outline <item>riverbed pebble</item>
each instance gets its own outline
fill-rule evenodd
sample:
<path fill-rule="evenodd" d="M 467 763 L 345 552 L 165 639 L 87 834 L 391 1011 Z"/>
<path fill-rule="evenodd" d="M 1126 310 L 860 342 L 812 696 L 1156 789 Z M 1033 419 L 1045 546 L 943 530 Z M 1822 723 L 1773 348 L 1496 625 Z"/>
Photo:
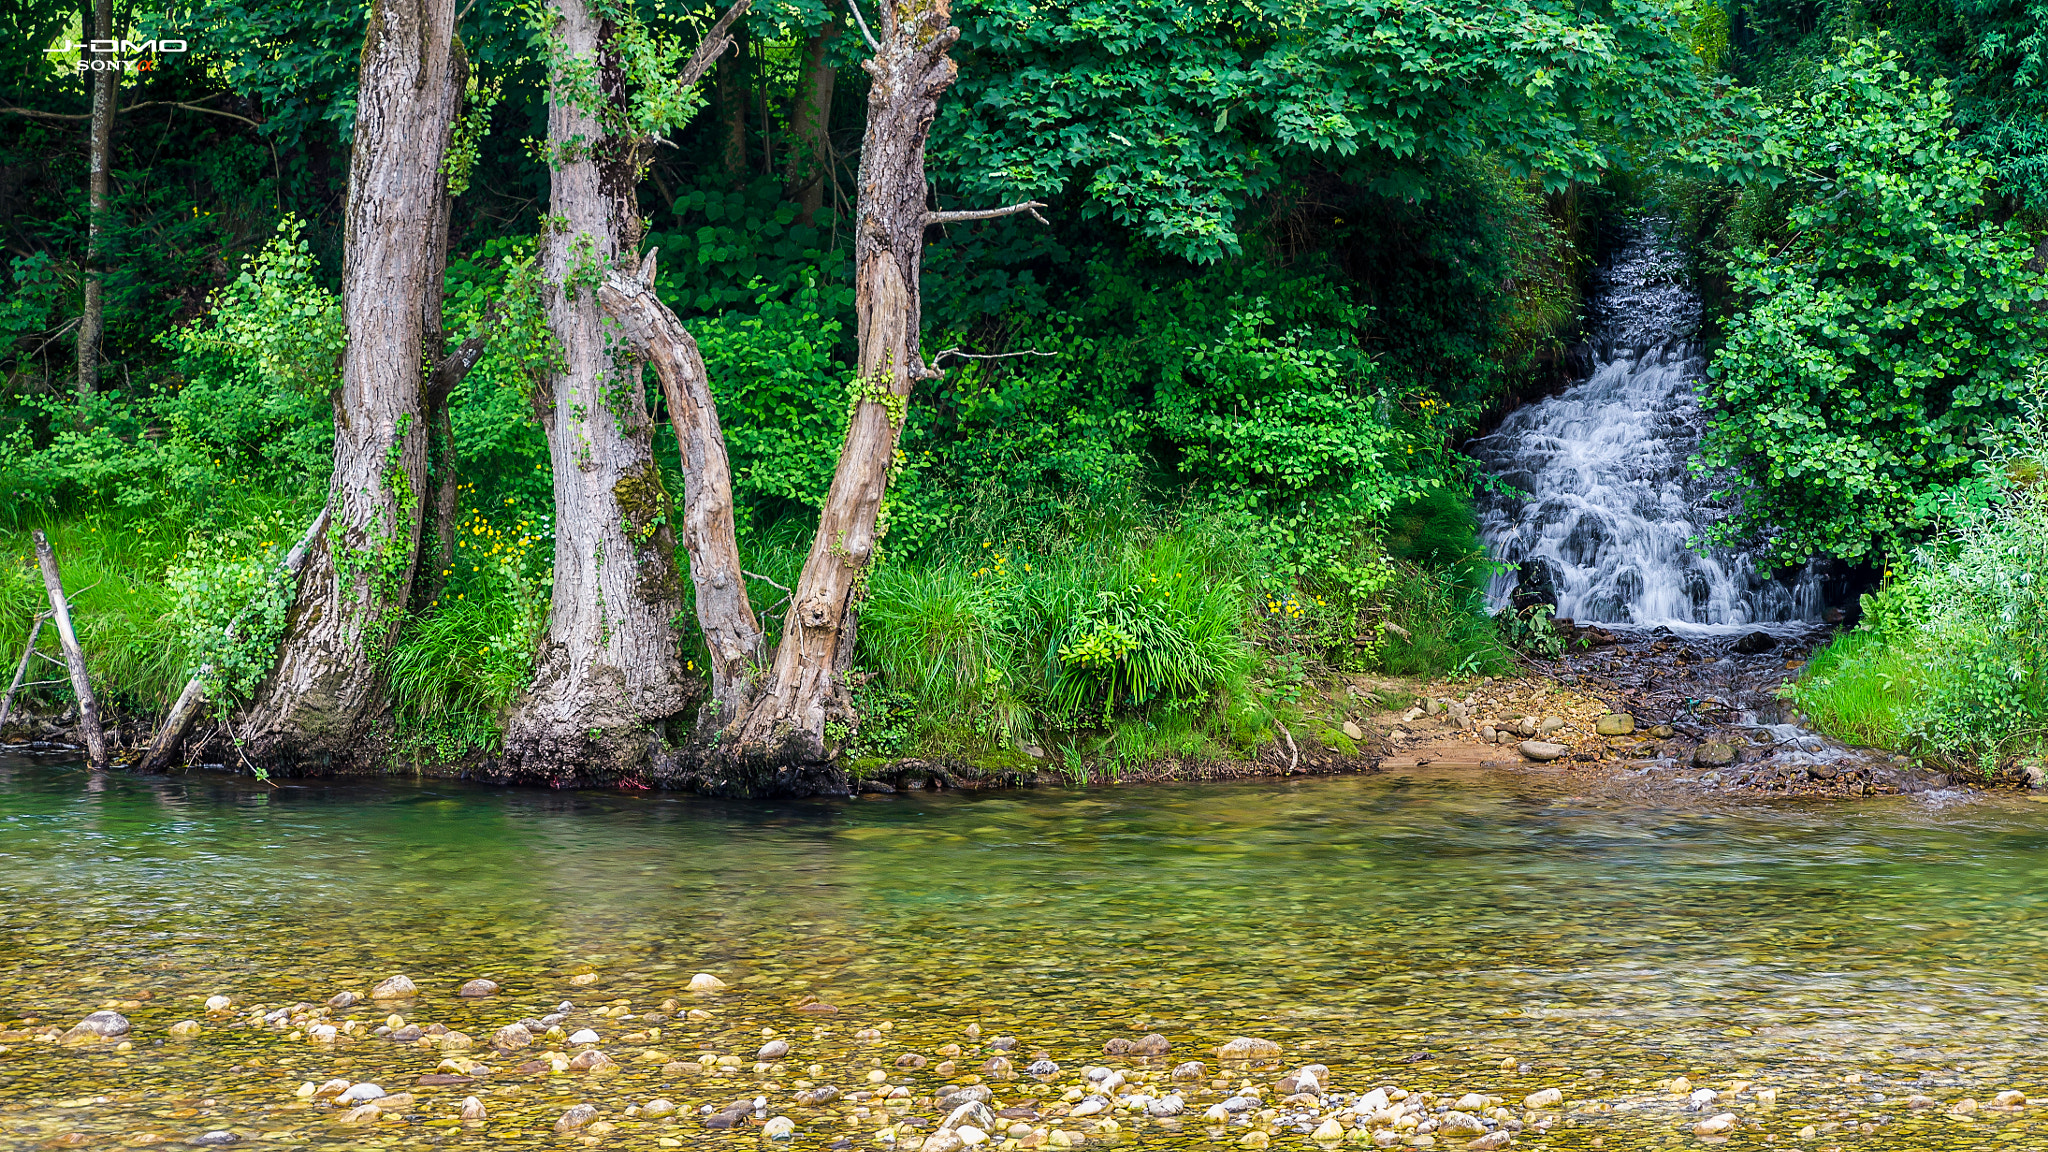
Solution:
<path fill-rule="evenodd" d="M 380 1099 L 386 1095 L 385 1091 L 377 1084 L 369 1082 L 362 1082 L 350 1086 L 340 1092 L 336 1101 L 337 1105 L 354 1105 Z"/>
<path fill-rule="evenodd" d="M 687 990 L 693 992 L 713 992 L 722 990 L 726 988 L 726 984 L 713 974 L 700 972 L 692 977 L 687 986 Z"/>
<path fill-rule="evenodd" d="M 459 1111 L 459 1119 L 466 1121 L 481 1121 L 488 1117 L 487 1109 L 479 1097 L 469 1096 L 462 1101 Z"/>
<path fill-rule="evenodd" d="M 587 1103 L 579 1103 L 566 1110 L 553 1126 L 556 1133 L 566 1133 L 587 1127 L 595 1121 L 598 1115 L 596 1107 Z"/>
<path fill-rule="evenodd" d="M 403 974 L 394 974 L 374 986 L 371 991 L 371 998 L 377 1000 L 398 1000 L 414 998 L 417 994 L 417 987 L 411 979 Z"/>
<path fill-rule="evenodd" d="M 463 983 L 458 990 L 458 995 L 467 998 L 477 998 L 495 995 L 500 989 L 500 985 L 496 982 L 486 978 L 476 978 Z"/>
<path fill-rule="evenodd" d="M 1712 1136 L 1723 1135 L 1733 1130 L 1737 1122 L 1737 1117 L 1732 1113 L 1722 1113 L 1697 1122 L 1693 1128 L 1694 1134 L 1700 1136 Z"/>
<path fill-rule="evenodd" d="M 491 1042 L 493 1047 L 501 1050 L 508 1051 L 526 1048 L 532 1044 L 533 1035 L 524 1025 L 515 1023 L 501 1028 L 493 1034 Z"/>
<path fill-rule="evenodd" d="M 1281 1054 L 1280 1044 L 1265 1039 L 1239 1036 L 1217 1047 L 1216 1054 L 1220 1060 L 1254 1061 L 1278 1058 Z"/>

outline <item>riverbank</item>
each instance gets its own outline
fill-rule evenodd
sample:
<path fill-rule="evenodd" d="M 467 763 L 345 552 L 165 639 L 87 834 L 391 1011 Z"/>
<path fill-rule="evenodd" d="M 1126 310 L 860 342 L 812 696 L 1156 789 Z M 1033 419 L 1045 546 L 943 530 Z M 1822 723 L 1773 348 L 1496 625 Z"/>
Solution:
<path fill-rule="evenodd" d="M 1273 739 L 1238 758 L 1062 756 L 1038 748 L 998 755 L 935 755 L 856 761 L 848 774 L 851 794 L 1223 781 L 1368 773 L 1387 768 L 1523 769 L 1546 763 L 1570 774 L 1635 781 L 1643 787 L 1841 798 L 1917 793 L 1945 787 L 2033 787 L 2035 780 L 2017 769 L 1989 777 L 1936 770 L 1895 753 L 1848 746 L 1799 725 L 1782 693 L 1833 634 L 1832 628 L 1792 625 L 1764 631 L 1601 628 L 1576 630 L 1587 642 L 1553 661 L 1529 663 L 1521 675 L 1449 681 L 1351 674 L 1310 686 L 1297 699 L 1297 727 L 1278 724 Z M 485 756 L 427 765 L 393 756 L 391 772 L 355 774 L 505 783 Z M 24 717 L 3 749 L 61 756 L 76 746 L 61 717 Z M 191 767 L 245 774 L 255 771 L 219 732 L 195 745 L 218 759 L 200 758 Z M 119 764 L 146 742 L 147 722 L 119 717 L 109 730 Z M 676 786 L 656 773 L 627 779 L 564 779 L 555 787 L 632 788 Z"/>

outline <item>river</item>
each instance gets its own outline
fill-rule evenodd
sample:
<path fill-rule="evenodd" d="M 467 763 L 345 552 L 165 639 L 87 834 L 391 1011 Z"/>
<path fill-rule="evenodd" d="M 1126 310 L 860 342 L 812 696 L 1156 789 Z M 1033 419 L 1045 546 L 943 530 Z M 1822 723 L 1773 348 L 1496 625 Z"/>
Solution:
<path fill-rule="evenodd" d="M 57 759 L 0 758 L 0 1148 L 233 1139 L 267 1146 L 758 1145 L 763 1123 L 789 1116 L 794 1148 L 907 1148 L 932 1131 L 934 1089 L 985 1079 L 1000 1104 L 1032 1105 L 1019 1147 L 1062 1130 L 1092 1146 L 1215 1148 L 1270 1129 L 1272 1146 L 1314 1148 L 1309 1134 L 1369 1087 L 1500 1096 L 1523 1126 L 1514 1147 L 1663 1148 L 1712 1112 L 1734 1116 L 1736 1143 L 1908 1148 L 2048 1147 L 2047 1108 L 1948 1114 L 1954 1103 L 2008 1089 L 2048 1092 L 2041 996 L 2048 959 L 2048 832 L 2027 798 L 1946 793 L 1844 804 L 1722 799 L 1650 802 L 1545 770 L 976 793 L 740 807 L 672 794 L 491 789 L 446 782 L 256 782 L 233 776 L 96 774 Z M 1118 1132 L 1053 1115 L 1093 1063 L 1165 1092 L 1169 1067 L 1203 1059 L 1179 1117 L 1117 1112 Z M 618 1068 L 580 1073 L 520 1061 L 586 1050 L 557 1037 L 502 1055 L 483 1043 L 507 1022 L 553 1012 L 566 1000 L 564 1029 L 592 1028 Z M 303 1022 L 252 1023 L 251 1012 L 320 1002 L 402 971 L 420 987 L 417 998 L 337 1009 L 359 1032 L 317 1044 Z M 336 1077 L 414 1096 L 364 1128 L 343 1125 L 345 1110 L 294 1093 Z M 129 1019 L 128 1045 L 52 1043 L 30 1035 L 110 1004 Z M 456 1053 L 364 1035 L 392 1015 L 477 1039 Z M 1269 1084 L 1306 1062 L 1330 1069 L 1323 1102 L 1284 1104 Z M 1219 1068 L 1212 1049 L 1241 1034 L 1280 1043 L 1278 1064 Z M 704 1128 L 700 1109 L 759 1094 L 765 1106 L 732 1132 Z M 1212 1128 L 1202 1114 L 1246 1084 L 1266 1087 L 1261 1109 Z M 1061 1069 L 1044 1079 L 988 1068 L 995 1036 L 1013 1035 L 1016 1073 L 1041 1052 Z M 1157 1032 L 1173 1045 L 1167 1057 L 1104 1057 L 1104 1042 Z M 577 1102 L 596 1105 L 598 1134 L 554 1135 L 555 1120 Z M 420 1085 L 450 1055 L 486 1065 L 461 1084 Z M 1699 1087 L 1738 1092 L 1691 1112 L 1676 1077 Z M 820 1107 L 797 1106 L 794 1093 L 830 1083 L 847 1095 Z M 495 997 L 459 999 L 456 986 L 478 976 L 503 985 Z M 794 1049 L 755 1071 L 765 1028 Z M 1516 1103 L 1550 1086 L 1564 1094 L 1554 1115 Z M 659 1096 L 684 1110 L 660 1121 L 628 1112 Z M 463 1125 L 455 1110 L 474 1094 L 489 1117 Z M 699 971 L 724 981 L 723 992 L 685 992 Z M 704 1056 L 739 1055 L 739 1068 L 704 1070 Z M 904 1100 L 852 1099 L 902 1085 Z"/>

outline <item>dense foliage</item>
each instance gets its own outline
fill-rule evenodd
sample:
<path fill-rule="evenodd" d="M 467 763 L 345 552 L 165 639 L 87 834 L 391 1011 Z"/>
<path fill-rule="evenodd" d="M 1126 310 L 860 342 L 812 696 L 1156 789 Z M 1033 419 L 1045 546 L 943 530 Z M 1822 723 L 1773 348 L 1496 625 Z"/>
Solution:
<path fill-rule="evenodd" d="M 1792 692 L 1792 699 L 1820 723 L 1860 742 L 1903 748 L 1955 765 L 1991 772 L 2016 759 L 2048 754 L 2048 410 L 2037 392 L 2034 409 L 1991 453 L 1982 474 L 1997 496 L 1987 504 L 1960 512 L 1946 530 L 1894 570 L 1883 589 L 1865 598 L 1864 623 L 1831 648 Z"/>
<path fill-rule="evenodd" d="M 1906 73 L 1898 55 L 1867 41 L 1844 44 L 1799 92 L 1762 109 L 1759 145 L 1749 157 L 1784 210 L 1783 224 L 1736 253 L 1731 276 L 1740 305 L 1709 371 L 1715 417 L 1697 466 L 1734 472 L 1745 484 L 1741 514 L 1717 526 L 1728 543 L 1767 542 L 1772 559 L 1792 565 L 1818 554 L 1858 559 L 1873 551 L 1901 552 L 1960 504 L 1982 500 L 1977 464 L 1988 445 L 2017 419 L 2026 371 L 2048 342 L 2048 276 L 2034 265 L 2033 239 L 2020 223 L 1985 213 L 1992 164 L 1960 144 L 1947 86 Z"/>

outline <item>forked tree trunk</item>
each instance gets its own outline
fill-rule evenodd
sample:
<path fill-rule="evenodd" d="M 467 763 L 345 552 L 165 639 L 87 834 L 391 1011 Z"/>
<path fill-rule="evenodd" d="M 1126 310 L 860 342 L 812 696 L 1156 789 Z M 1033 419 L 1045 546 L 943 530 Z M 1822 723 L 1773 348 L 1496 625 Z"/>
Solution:
<path fill-rule="evenodd" d="M 599 300 L 596 283 L 618 263 L 638 268 L 639 222 L 636 191 L 643 141 L 616 134 L 611 125 L 629 122 L 630 98 L 614 42 L 618 30 L 586 0 L 557 0 L 554 39 L 563 64 L 590 69 L 605 108 L 578 106 L 580 96 L 557 76 L 549 111 L 553 226 L 542 241 L 549 324 L 567 368 L 552 378 L 543 418 L 553 467 L 556 520 L 555 573 L 548 632 L 530 689 L 513 707 L 500 772 L 508 778 L 561 780 L 630 778 L 644 772 L 654 740 L 687 706 L 694 684 L 685 678 L 671 624 L 683 607 L 666 491 L 651 451 L 653 423 L 641 383 L 641 361 L 628 357 Z M 681 80 L 692 84 L 730 40 L 726 30 L 745 7 L 737 4 L 714 28 Z"/>
<path fill-rule="evenodd" d="M 82 308 L 77 340 L 77 391 L 82 402 L 97 392 L 104 326 L 102 252 L 100 237 L 108 214 L 110 149 L 118 88 L 119 53 L 103 53 L 105 59 L 94 61 L 108 66 L 91 74 L 93 95 L 89 131 L 89 169 L 88 234 L 82 278 Z M 105 41 L 113 38 L 112 0 L 94 0 L 91 38 Z M 82 59 L 95 55 L 87 50 Z"/>
<path fill-rule="evenodd" d="M 829 55 L 839 30 L 837 13 L 828 13 L 828 21 L 806 44 L 803 69 L 790 121 L 791 138 L 785 193 L 799 204 L 799 219 L 806 224 L 812 223 L 823 204 L 826 181 L 830 179 L 831 157 L 829 127 L 836 72 Z"/>
<path fill-rule="evenodd" d="M 653 291 L 656 254 L 650 250 L 636 273 L 611 272 L 599 290 L 600 300 L 640 354 L 655 367 L 677 442 L 684 480 L 683 533 L 696 600 L 696 614 L 708 647 L 713 694 L 697 724 L 703 731 L 720 729 L 744 700 L 755 672 L 763 663 L 763 632 L 748 599 L 736 541 L 730 466 L 704 362 L 695 341 Z"/>
<path fill-rule="evenodd" d="M 859 171 L 854 253 L 859 344 L 859 392 L 831 487 L 768 675 L 738 710 L 699 774 L 699 787 L 722 794 L 761 795 L 845 792 L 845 772 L 836 762 L 837 726 L 855 719 L 843 677 L 854 657 L 854 604 L 882 534 L 878 520 L 911 387 L 927 373 L 917 344 L 920 321 L 918 280 L 927 211 L 923 153 L 938 99 L 953 81 L 957 69 L 946 53 L 960 33 L 950 25 L 947 0 L 911 0 L 881 6 L 881 39 L 865 68 L 871 76 L 868 116 Z"/>
<path fill-rule="evenodd" d="M 246 737 L 249 756 L 273 768 L 342 766 L 371 756 L 369 733 L 383 704 L 379 667 L 409 600 L 425 502 L 427 417 L 423 404 L 423 361 L 441 350 L 428 345 L 427 315 L 440 307 L 443 271 L 439 238 L 444 184 L 442 169 L 460 87 L 452 84 L 454 0 L 377 0 L 370 13 L 360 73 L 344 240 L 343 311 L 347 334 L 336 412 L 335 462 L 330 491 L 331 523 L 300 579 L 276 665 L 251 710 Z"/>

